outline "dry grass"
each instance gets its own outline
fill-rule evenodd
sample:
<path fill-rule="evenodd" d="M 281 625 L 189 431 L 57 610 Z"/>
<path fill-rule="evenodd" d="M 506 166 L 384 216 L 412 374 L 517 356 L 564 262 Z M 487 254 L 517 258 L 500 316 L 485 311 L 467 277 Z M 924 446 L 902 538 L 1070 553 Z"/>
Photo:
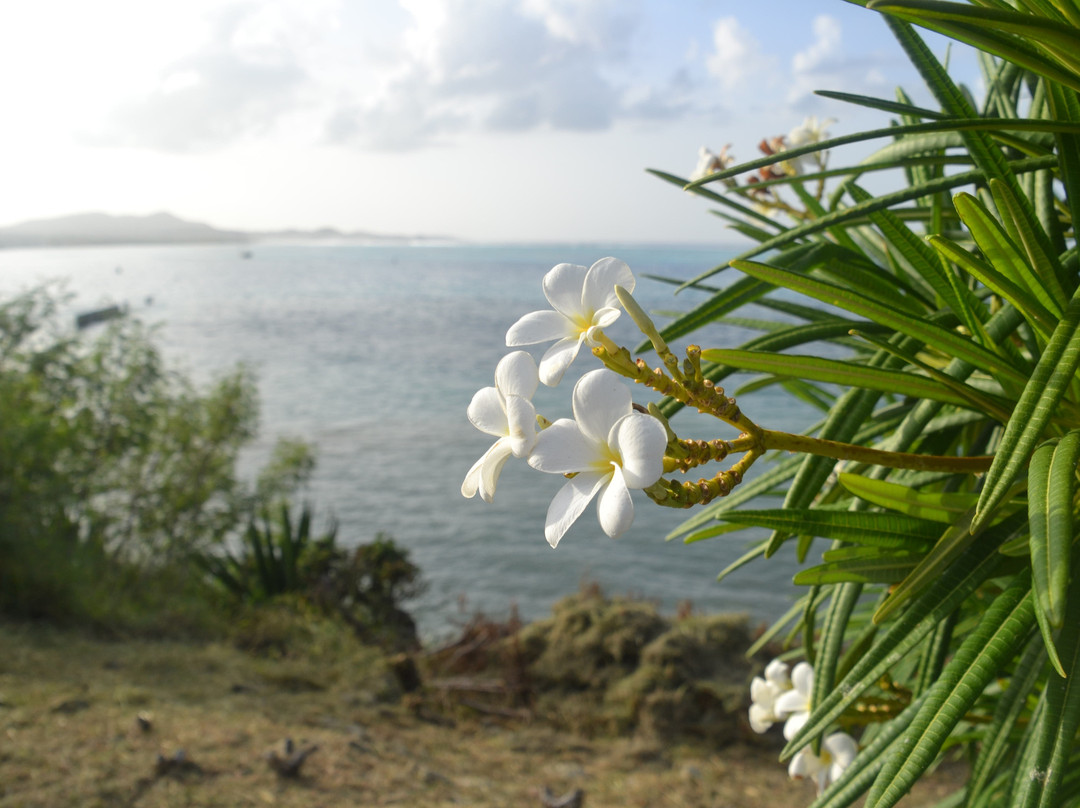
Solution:
<path fill-rule="evenodd" d="M 218 644 L 102 642 L 48 628 L 0 626 L 0 806 L 444 806 L 540 806 L 539 790 L 546 786 L 558 795 L 582 787 L 586 806 L 724 806 L 750 808 L 809 804 L 813 796 L 810 784 L 789 781 L 773 750 L 739 745 L 716 751 L 690 743 L 663 747 L 642 738 L 586 738 L 540 725 L 475 716 L 443 716 L 416 702 L 402 701 L 380 655 L 348 644 L 317 651 L 303 659 L 267 660 Z M 282 778 L 268 765 L 267 754 L 281 751 L 287 737 L 299 748 L 318 745 L 295 778 Z"/>

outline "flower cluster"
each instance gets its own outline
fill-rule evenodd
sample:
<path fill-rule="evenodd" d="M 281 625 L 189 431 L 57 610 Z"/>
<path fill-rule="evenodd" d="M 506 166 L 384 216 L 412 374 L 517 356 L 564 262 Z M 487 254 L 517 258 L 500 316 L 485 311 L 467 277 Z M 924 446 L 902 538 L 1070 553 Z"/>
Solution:
<path fill-rule="evenodd" d="M 759 212 L 769 215 L 785 213 L 797 219 L 806 218 L 807 213 L 784 201 L 773 185 L 762 184 L 796 177 L 810 170 L 822 171 L 827 167 L 828 151 L 824 150 L 800 155 L 759 168 L 756 174 L 749 176 L 741 187 L 732 176 L 721 181 L 729 189 L 741 190 L 750 196 Z M 827 119 L 819 122 L 816 116 L 810 116 L 786 135 L 778 135 L 761 139 L 757 148 L 766 156 L 780 155 L 786 151 L 824 141 L 830 137 L 827 128 L 835 120 Z M 728 153 L 729 145 L 725 147 L 716 155 L 703 146 L 699 151 L 698 162 L 690 178 L 692 182 L 701 180 L 728 167 L 735 159 Z M 816 196 L 819 200 L 824 186 L 820 180 Z"/>
<path fill-rule="evenodd" d="M 634 410 L 630 391 L 611 370 L 599 369 L 585 374 L 575 385 L 572 396 L 573 419 L 560 419 L 552 423 L 538 416 L 531 401 L 540 381 L 549 386 L 557 385 L 584 343 L 590 347 L 604 340 L 602 329 L 612 324 L 622 313 L 615 287 L 632 291 L 635 281 L 627 264 L 614 258 L 605 258 L 588 267 L 559 263 L 543 277 L 543 289 L 552 309 L 527 313 L 511 326 L 505 337 L 508 348 L 554 341 L 538 363 L 526 351 L 514 351 L 503 358 L 496 368 L 495 385 L 476 392 L 467 410 L 468 418 L 478 429 L 497 438 L 496 443 L 471 467 L 461 487 L 462 495 L 492 501 L 500 471 L 511 456 L 526 459 L 529 465 L 541 471 L 570 477 L 551 502 L 545 524 L 545 537 L 553 548 L 594 498 L 600 524 L 606 534 L 616 538 L 631 526 L 634 510 L 629 490 L 648 488 L 660 479 L 668 439 L 665 427 L 655 418 Z"/>
<path fill-rule="evenodd" d="M 749 714 L 750 726 L 755 732 L 764 733 L 777 722 L 784 721 L 783 735 L 790 741 L 809 719 L 814 676 L 812 665 L 803 661 L 789 671 L 788 665 L 779 660 L 774 660 L 766 667 L 763 677 L 755 677 L 751 684 L 751 703 Z M 797 752 L 789 766 L 789 775 L 793 778 L 813 778 L 820 793 L 846 769 L 854 759 L 857 751 L 857 744 L 851 736 L 843 732 L 837 732 L 824 737 L 818 755 L 808 746 Z"/>

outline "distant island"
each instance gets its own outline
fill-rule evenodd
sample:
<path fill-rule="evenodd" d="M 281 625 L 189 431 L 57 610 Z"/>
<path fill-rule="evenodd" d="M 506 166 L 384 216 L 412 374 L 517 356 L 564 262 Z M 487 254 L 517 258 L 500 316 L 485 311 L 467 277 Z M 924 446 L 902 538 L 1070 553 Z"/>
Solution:
<path fill-rule="evenodd" d="M 383 244 L 442 243 L 455 241 L 448 237 L 424 235 L 388 235 L 357 231 L 342 231 L 332 228 L 309 230 L 292 229 L 269 231 L 222 230 L 204 223 L 188 221 L 165 212 L 142 216 L 117 216 L 101 213 L 85 213 L 47 219 L 31 220 L 0 228 L 0 248 L 53 247 L 107 245 L 160 244 L 250 244 L 262 242 L 340 242 Z"/>

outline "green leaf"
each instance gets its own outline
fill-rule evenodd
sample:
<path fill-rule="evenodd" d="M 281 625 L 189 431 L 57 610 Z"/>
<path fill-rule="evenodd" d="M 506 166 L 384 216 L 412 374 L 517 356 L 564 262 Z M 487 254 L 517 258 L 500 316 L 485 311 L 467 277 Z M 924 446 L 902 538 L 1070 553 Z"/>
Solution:
<path fill-rule="evenodd" d="M 826 90 L 817 90 L 814 94 L 822 97 L 901 115 L 932 120 L 936 120 L 948 117 L 945 113 L 915 106 L 909 104 L 842 92 Z"/>
<path fill-rule="evenodd" d="M 923 554 L 908 551 L 875 547 L 849 547 L 825 552 L 823 563 L 796 573 L 792 582 L 797 585 L 822 585 L 844 583 L 876 583 L 893 584 L 902 581 L 916 565 Z"/>
<path fill-rule="evenodd" d="M 1039 778 L 1029 777 L 1020 778 L 1018 798 L 1012 803 L 1022 808 L 1054 808 L 1061 803 L 1057 795 L 1064 775 L 1069 767 L 1068 761 L 1075 745 L 1076 733 L 1080 723 L 1080 592 L 1073 592 L 1069 600 L 1066 617 L 1057 642 L 1066 676 L 1051 674 L 1048 678 L 1045 691 L 1046 708 L 1040 721 L 1036 724 L 1031 768 L 1023 771 L 1041 772 L 1045 775 Z"/>
<path fill-rule="evenodd" d="M 875 622 L 882 622 L 895 612 L 909 600 L 932 586 L 934 582 L 982 533 L 985 528 L 967 530 L 963 525 L 969 520 L 961 517 L 948 527 L 936 545 L 926 554 L 908 577 L 892 590 L 887 600 L 879 606 L 873 618 Z M 1026 514 L 1013 514 L 1012 521 Z M 1009 518 L 1000 524 L 1012 524 Z"/>
<path fill-rule="evenodd" d="M 841 511 L 816 508 L 781 508 L 765 510 L 740 510 L 723 514 L 721 518 L 729 522 L 784 531 L 795 534 L 806 534 L 884 548 L 925 550 L 941 536 L 942 528 L 938 523 L 900 514 L 863 511 Z"/>
<path fill-rule="evenodd" d="M 998 700 L 990 723 L 983 732 L 978 756 L 972 768 L 968 784 L 969 804 L 986 791 L 994 777 L 999 772 L 1011 745 L 1010 734 L 1025 709 L 1028 696 L 1035 690 L 1036 682 L 1045 666 L 1046 656 L 1037 636 L 1030 639 L 1013 672 L 1005 691 Z"/>
<path fill-rule="evenodd" d="M 1056 292 L 1046 288 L 1042 281 L 1029 267 L 1027 258 L 1012 241 L 1000 223 L 978 199 L 968 193 L 959 193 L 954 199 L 956 210 L 968 228 L 982 252 L 995 270 L 1034 297 L 1044 309 L 1052 314 L 1055 321 L 1061 314 L 1062 306 L 1059 301 L 1062 296 L 1054 278 L 1053 287 Z M 998 182 L 999 191 L 1004 197 L 1009 194 L 1007 187 Z"/>
<path fill-rule="evenodd" d="M 732 266 L 764 282 L 796 291 L 831 305 L 837 306 L 918 339 L 935 348 L 947 356 L 961 359 L 1004 379 L 1023 384 L 1027 379 L 1001 357 L 972 341 L 927 320 L 910 316 L 863 296 L 856 291 L 757 262 L 733 260 Z"/>
<path fill-rule="evenodd" d="M 839 385 L 846 387 L 857 387 L 919 398 L 939 401 L 969 408 L 977 408 L 969 399 L 957 394 L 947 386 L 935 380 L 908 372 L 874 368 L 861 364 L 812 356 L 725 349 L 710 349 L 702 352 L 702 358 L 746 371 L 770 373 L 774 375 Z"/>
<path fill-rule="evenodd" d="M 958 516 L 970 511 L 975 505 L 978 495 L 958 492 L 921 492 L 907 486 L 850 473 L 840 473 L 839 483 L 852 494 L 869 502 L 919 519 L 948 524 L 952 524 Z"/>
<path fill-rule="evenodd" d="M 970 5 L 929 0 L 873 0 L 868 7 L 918 24 L 996 55 L 1010 62 L 1073 88 L 1080 88 L 1076 62 L 1072 55 L 1080 51 L 1080 39 L 1072 27 L 1012 11 L 975 8 Z"/>
<path fill-rule="evenodd" d="M 1023 132 L 1059 132 L 1080 133 L 1080 126 L 1072 122 L 1041 119 L 1009 118 L 983 118 L 950 116 L 936 121 L 906 125 L 896 125 L 822 140 L 805 146 L 789 148 L 771 155 L 724 169 L 686 184 L 685 189 L 692 190 L 712 182 L 729 178 L 801 156 L 831 149 L 845 145 L 885 138 L 892 140 L 903 136 L 939 133 L 1016 131 Z"/>
<path fill-rule="evenodd" d="M 874 645 L 860 656 L 851 670 L 822 701 L 806 723 L 781 751 L 781 760 L 788 759 L 814 738 L 825 732 L 860 695 L 879 680 L 882 674 L 915 647 L 947 616 L 996 570 L 1001 556 L 991 551 L 1012 532 L 1010 526 L 1004 525 L 988 530 L 984 546 L 966 548 L 896 620 L 888 629 L 878 636 Z"/>
<path fill-rule="evenodd" d="M 1033 587 L 1037 597 L 1037 605 L 1050 628 L 1059 629 L 1063 626 L 1071 565 L 1071 549 L 1074 538 L 1073 519 L 1073 503 L 1077 461 L 1080 456 L 1080 430 L 1073 430 L 1063 440 L 1044 443 L 1033 452 L 1028 474 L 1028 504 Z"/>
<path fill-rule="evenodd" d="M 1021 574 L 987 606 L 976 628 L 969 633 L 933 688 L 909 727 L 897 742 L 905 752 L 889 756 L 867 796 L 867 804 L 880 808 L 891 808 L 908 792 L 913 784 L 932 764 L 949 735 L 991 680 L 1027 639 L 1035 622 L 1029 576 Z"/>
<path fill-rule="evenodd" d="M 1044 339 L 1048 339 L 1057 321 L 1057 317 L 1048 310 L 1023 288 L 979 258 L 952 241 L 936 235 L 928 237 L 930 244 L 943 256 L 974 277 L 997 294 L 1014 305 L 1032 327 L 1037 330 Z"/>
<path fill-rule="evenodd" d="M 1024 216 L 1023 207 L 1011 189 L 998 179 L 991 179 L 989 184 L 1000 217 L 1012 240 L 1023 247 L 1030 267 L 1029 282 L 1031 289 L 1038 296 L 1039 290 L 1043 290 L 1053 305 L 1046 307 L 1060 314 L 1061 302 L 1067 296 L 1058 279 L 1063 270 L 1058 257 L 1053 251 L 1049 237 L 1040 225 L 1042 220 L 1031 221 Z"/>
<path fill-rule="evenodd" d="M 718 574 L 716 579 L 717 583 L 723 581 L 726 577 L 749 563 L 755 559 L 763 556 L 767 545 L 767 541 L 763 541 L 755 546 L 726 567 Z"/>
<path fill-rule="evenodd" d="M 791 456 L 784 459 L 764 473 L 740 484 L 732 493 L 711 503 L 666 536 L 665 540 L 670 540 L 686 536 L 702 526 L 715 522 L 725 511 L 733 509 L 760 496 L 776 493 L 779 487 L 794 476 L 804 459 L 798 456 Z"/>
<path fill-rule="evenodd" d="M 1080 293 L 1075 293 L 1064 313 L 1020 398 L 1001 439 L 994 461 L 985 478 L 984 487 L 973 521 L 973 526 L 984 523 L 1002 503 L 1050 421 L 1069 384 L 1073 381 L 1080 362 L 1080 335 L 1076 332 L 1080 321 Z"/>
<path fill-rule="evenodd" d="M 811 803 L 810 808 L 845 808 L 858 800 L 872 783 L 889 755 L 895 751 L 890 748 L 894 742 L 908 727 L 923 703 L 923 698 L 914 701 L 899 714 L 883 725 L 870 743 L 860 750 L 854 761 L 844 770 L 839 778 L 831 783 L 821 795 Z"/>
<path fill-rule="evenodd" d="M 799 242 L 809 236 L 848 222 L 857 222 L 875 211 L 895 207 L 901 204 L 955 188 L 986 180 L 986 174 L 980 169 L 950 175 L 890 194 L 881 195 L 868 201 L 835 211 L 818 218 L 791 228 L 780 234 L 738 255 L 736 259 L 748 259 Z M 1056 157 L 1052 156 L 1031 158 L 1005 165 L 1010 171 L 1032 171 L 1056 166 Z M 717 267 L 684 283 L 685 288 L 701 282 L 725 267 Z M 815 149 L 825 147 L 821 144 L 815 144 Z M 1073 127 L 1080 132 L 1080 123 Z M 784 155 L 792 156 L 785 150 Z"/>

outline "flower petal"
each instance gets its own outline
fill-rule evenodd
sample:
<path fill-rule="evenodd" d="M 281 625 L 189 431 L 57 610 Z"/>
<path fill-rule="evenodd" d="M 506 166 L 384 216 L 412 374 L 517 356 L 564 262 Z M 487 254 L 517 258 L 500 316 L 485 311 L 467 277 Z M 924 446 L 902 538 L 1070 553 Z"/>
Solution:
<path fill-rule="evenodd" d="M 567 318 L 555 311 L 549 310 L 539 310 L 524 315 L 511 326 L 506 335 L 506 345 L 511 347 L 534 344 L 562 338 L 577 334 L 575 327 Z"/>
<path fill-rule="evenodd" d="M 806 723 L 810 717 L 810 713 L 805 711 L 793 713 L 785 722 L 783 732 L 784 738 L 790 741 Z"/>
<path fill-rule="evenodd" d="M 470 422 L 478 429 L 487 434 L 499 437 L 508 435 L 508 426 L 507 417 L 497 389 L 493 387 L 485 387 L 477 392 L 473 397 L 467 409 L 467 415 Z"/>
<path fill-rule="evenodd" d="M 635 285 L 635 279 L 628 265 L 622 261 L 609 256 L 594 263 L 590 268 L 585 278 L 580 300 L 583 308 L 588 311 L 595 311 L 602 308 L 620 306 L 614 287 L 619 285 L 632 292 Z"/>
<path fill-rule="evenodd" d="M 584 434 L 599 443 L 606 443 L 612 428 L 619 419 L 632 412 L 632 397 L 629 388 L 621 382 L 618 375 L 608 369 L 598 369 L 587 373 L 581 377 L 575 386 L 573 393 L 573 410 L 575 418 Z"/>
<path fill-rule="evenodd" d="M 545 295 L 555 310 L 572 321 L 582 317 L 583 288 L 585 284 L 588 270 L 584 266 L 562 263 L 554 267 L 544 276 L 542 284 Z"/>
<path fill-rule="evenodd" d="M 479 492 L 484 501 L 491 503 L 495 493 L 497 481 L 503 467 L 512 454 L 508 438 L 501 438 L 483 455 L 480 478 Z"/>
<path fill-rule="evenodd" d="M 543 356 L 539 365 L 539 378 L 547 386 L 556 386 L 562 378 L 579 351 L 582 337 L 575 335 L 560 340 L 550 347 Z"/>
<path fill-rule="evenodd" d="M 812 693 L 814 675 L 812 666 L 806 662 L 800 662 L 794 668 L 791 675 L 792 683 L 793 687 L 809 701 Z"/>
<path fill-rule="evenodd" d="M 610 482 L 600 491 L 597 507 L 599 520 L 602 528 L 607 535 L 612 538 L 617 538 L 625 532 L 631 526 L 634 516 L 634 510 L 632 500 L 623 475 L 622 470 L 619 466 L 613 464 L 613 473 Z"/>
<path fill-rule="evenodd" d="M 508 424 L 508 436 L 512 453 L 517 457 L 526 457 L 534 447 L 538 439 L 535 406 L 527 399 L 517 395 L 510 395 L 505 398 L 505 411 Z"/>
<path fill-rule="evenodd" d="M 583 473 L 569 480 L 557 493 L 548 509 L 545 526 L 545 536 L 552 549 L 556 547 L 563 536 L 607 480 L 607 476 L 596 473 Z"/>
<path fill-rule="evenodd" d="M 789 666 L 779 659 L 773 659 L 766 667 L 764 673 L 765 680 L 779 689 L 784 690 L 791 687 L 789 670 Z"/>
<path fill-rule="evenodd" d="M 528 459 L 529 465 L 543 472 L 563 474 L 590 470 L 601 458 L 601 447 L 584 436 L 576 422 L 569 419 L 561 419 L 540 432 L 535 445 Z"/>
<path fill-rule="evenodd" d="M 771 706 L 776 698 L 777 692 L 775 688 L 766 680 L 759 676 L 753 678 L 751 684 L 751 701 L 755 704 L 761 705 L 767 708 L 771 711 Z"/>
<path fill-rule="evenodd" d="M 495 373 L 495 386 L 503 396 L 519 396 L 530 400 L 535 393 L 539 382 L 537 365 L 532 356 L 524 351 L 514 351 L 507 355 L 498 363 Z"/>
<path fill-rule="evenodd" d="M 795 713 L 804 712 L 810 710 L 808 697 L 794 689 L 782 693 L 776 698 L 774 709 L 779 718 L 784 718 Z"/>
<path fill-rule="evenodd" d="M 486 452 L 485 455 L 478 459 L 468 471 L 461 487 L 461 492 L 464 497 L 471 498 L 477 494 L 480 483 L 480 472 L 486 456 Z"/>
<path fill-rule="evenodd" d="M 626 485 L 630 488 L 642 489 L 652 485 L 659 479 L 663 471 L 663 459 L 668 440 L 666 430 L 658 420 L 646 414 L 634 412 L 621 418 L 612 428 L 607 442 L 620 459 Z"/>
<path fill-rule="evenodd" d="M 837 779 L 842 771 L 848 767 L 854 760 L 858 752 L 858 746 L 855 740 L 845 732 L 838 732 L 825 737 L 823 745 L 833 758 L 830 773 L 832 779 Z"/>
<path fill-rule="evenodd" d="M 767 732 L 772 726 L 774 717 L 769 709 L 759 704 L 752 704 L 749 709 L 749 722 L 753 731 L 760 734 Z"/>
<path fill-rule="evenodd" d="M 789 766 L 789 776 L 795 779 L 816 776 L 823 768 L 820 759 L 815 755 L 809 747 L 803 747 L 794 757 Z"/>
<path fill-rule="evenodd" d="M 607 327 L 615 322 L 621 314 L 621 308 L 606 307 L 595 311 L 592 318 L 592 327 L 588 330 L 587 335 L 592 344 L 598 344 L 594 334 L 594 329 Z"/>

